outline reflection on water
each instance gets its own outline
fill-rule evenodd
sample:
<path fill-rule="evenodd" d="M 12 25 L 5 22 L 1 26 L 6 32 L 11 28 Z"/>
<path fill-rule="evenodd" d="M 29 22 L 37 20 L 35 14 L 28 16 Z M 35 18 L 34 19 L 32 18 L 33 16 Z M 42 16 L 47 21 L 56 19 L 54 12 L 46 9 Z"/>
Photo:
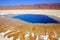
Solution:
<path fill-rule="evenodd" d="M 26 21 L 26 22 L 37 23 L 58 23 L 58 21 L 53 19 L 46 15 L 42 15 L 34 14 L 21 14 L 23 15 L 19 15 L 12 18 L 15 18 Z"/>

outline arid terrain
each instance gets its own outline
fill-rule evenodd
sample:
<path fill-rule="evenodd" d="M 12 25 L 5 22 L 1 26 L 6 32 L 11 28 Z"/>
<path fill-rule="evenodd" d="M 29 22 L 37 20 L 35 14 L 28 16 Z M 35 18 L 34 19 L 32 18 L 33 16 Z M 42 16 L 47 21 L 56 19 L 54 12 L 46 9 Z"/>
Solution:
<path fill-rule="evenodd" d="M 59 37 L 60 39 L 60 30 L 59 32 L 60 28 L 60 24 L 35 24 L 24 22 L 24 21 L 11 18 L 5 17 L 0 17 L 0 33 L 3 32 L 4 33 L 9 30 L 13 30 L 9 32 L 4 35 L 5 38 L 7 35 L 8 38 L 13 37 L 13 40 L 15 40 L 19 37 L 22 39 L 20 40 L 25 40 L 25 38 L 24 37 L 27 32 L 30 32 L 29 36 L 30 35 L 28 38 L 30 38 L 27 40 L 31 40 L 32 38 L 32 40 L 36 39 L 37 36 L 38 35 L 39 38 L 38 39 L 42 40 L 44 38 L 42 38 L 39 36 L 46 35 L 50 36 L 46 39 L 54 40 L 58 40 Z M 51 36 L 54 35 L 56 35 L 57 34 L 57 36 L 55 38 Z M 33 32 L 34 36 L 35 37 L 32 37 L 31 33 Z M 47 31 L 48 34 L 46 34 Z M 35 34 L 37 33 L 37 35 Z M 3 30 L 2 31 L 2 29 L 3 29 Z M 13 33 L 13 34 L 12 35 L 12 33 Z M 19 35 L 19 36 L 18 37 L 18 35 Z M 55 33 L 56 33 L 56 34 L 55 34 Z"/>

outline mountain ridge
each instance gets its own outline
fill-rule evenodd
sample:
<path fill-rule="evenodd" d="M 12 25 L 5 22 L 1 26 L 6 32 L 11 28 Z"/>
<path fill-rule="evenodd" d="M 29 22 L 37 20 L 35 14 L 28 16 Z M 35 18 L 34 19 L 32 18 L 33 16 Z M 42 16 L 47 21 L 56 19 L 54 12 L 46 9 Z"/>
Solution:
<path fill-rule="evenodd" d="M 10 6 L 0 6 L 0 10 L 3 10 L 6 9 L 4 10 L 8 9 L 6 10 L 11 9 L 56 9 L 60 10 L 60 3 L 55 3 L 53 4 L 40 4 L 28 5 L 24 4 L 22 5 Z"/>

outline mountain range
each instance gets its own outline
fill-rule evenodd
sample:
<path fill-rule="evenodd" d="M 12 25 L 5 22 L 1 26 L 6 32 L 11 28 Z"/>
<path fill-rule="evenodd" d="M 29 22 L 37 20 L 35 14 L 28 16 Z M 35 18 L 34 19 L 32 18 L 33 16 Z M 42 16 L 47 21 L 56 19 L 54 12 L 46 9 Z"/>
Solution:
<path fill-rule="evenodd" d="M 13 9 L 11 10 L 20 9 L 18 10 L 23 9 L 56 9 L 60 10 L 60 3 L 55 3 L 51 4 L 37 4 L 29 5 L 25 4 L 13 6 L 0 6 L 0 10 L 8 10 Z"/>

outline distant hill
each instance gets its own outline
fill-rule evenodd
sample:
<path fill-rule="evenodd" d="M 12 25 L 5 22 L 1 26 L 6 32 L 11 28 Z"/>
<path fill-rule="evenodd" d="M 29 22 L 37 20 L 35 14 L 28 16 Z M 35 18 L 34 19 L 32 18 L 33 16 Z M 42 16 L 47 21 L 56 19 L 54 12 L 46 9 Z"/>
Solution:
<path fill-rule="evenodd" d="M 27 5 L 23 4 L 25 5 L 21 5 L 11 6 L 0 6 L 0 10 L 6 9 L 4 10 L 11 9 L 59 9 L 60 11 L 60 3 L 55 3 L 53 4 L 37 4 L 31 5 Z"/>

